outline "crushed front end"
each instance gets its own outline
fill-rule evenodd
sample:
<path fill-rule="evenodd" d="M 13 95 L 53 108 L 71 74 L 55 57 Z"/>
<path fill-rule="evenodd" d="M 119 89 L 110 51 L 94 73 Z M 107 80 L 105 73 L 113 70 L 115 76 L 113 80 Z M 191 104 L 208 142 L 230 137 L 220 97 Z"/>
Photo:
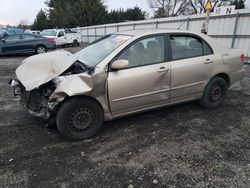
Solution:
<path fill-rule="evenodd" d="M 59 109 L 65 100 L 68 98 L 76 96 L 88 96 L 96 99 L 101 104 L 105 114 L 106 119 L 110 119 L 109 107 L 106 92 L 106 84 L 107 74 L 105 70 L 97 67 L 91 67 L 81 62 L 71 53 L 64 51 L 58 51 L 40 55 L 32 56 L 24 60 L 24 62 L 17 68 L 16 73 L 17 79 L 11 79 L 10 84 L 14 89 L 14 95 L 20 94 L 22 102 L 23 102 L 31 115 L 47 119 L 54 119 Z"/>
<path fill-rule="evenodd" d="M 63 99 L 64 101 L 65 96 L 59 95 L 55 96 L 55 94 L 50 98 L 64 77 L 66 77 L 70 75 L 79 74 L 87 71 L 89 68 L 77 60 L 77 58 L 72 54 L 68 52 L 64 51 L 56 51 L 54 52 L 32 56 L 25 59 L 21 65 L 17 68 L 16 73 L 17 78 L 10 80 L 9 84 L 14 89 L 14 95 L 21 95 L 21 100 L 25 105 L 30 113 L 35 116 L 47 119 L 57 110 L 57 106 Z"/>
<path fill-rule="evenodd" d="M 50 105 L 49 98 L 56 88 L 56 84 L 51 81 L 43 85 L 42 85 L 38 88 L 31 90 L 32 91 L 27 91 L 20 81 L 17 79 L 12 79 L 10 82 L 11 87 L 13 88 L 13 92 L 15 96 L 16 96 L 20 95 L 21 99 L 21 102 L 25 105 L 31 115 L 32 114 L 33 116 L 42 117 L 40 118 L 48 119 L 51 115 L 55 109 L 55 107 Z"/>

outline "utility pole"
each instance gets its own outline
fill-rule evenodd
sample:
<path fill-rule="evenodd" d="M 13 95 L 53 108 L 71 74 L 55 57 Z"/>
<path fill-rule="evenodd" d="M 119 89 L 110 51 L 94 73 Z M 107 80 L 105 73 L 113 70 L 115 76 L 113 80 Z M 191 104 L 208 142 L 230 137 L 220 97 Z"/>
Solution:
<path fill-rule="evenodd" d="M 203 21 L 201 32 L 205 34 L 207 34 L 208 30 L 209 23 L 210 13 L 211 8 L 212 10 L 212 5 L 211 0 L 207 0 L 207 2 L 204 8 L 205 8 L 206 12 L 206 19 L 204 23 Z"/>

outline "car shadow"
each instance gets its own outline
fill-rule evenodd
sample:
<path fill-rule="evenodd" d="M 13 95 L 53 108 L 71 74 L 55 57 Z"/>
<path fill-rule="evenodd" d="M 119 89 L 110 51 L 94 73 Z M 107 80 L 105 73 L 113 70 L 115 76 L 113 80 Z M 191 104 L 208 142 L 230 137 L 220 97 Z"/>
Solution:
<path fill-rule="evenodd" d="M 23 58 L 28 57 L 36 54 L 31 54 L 33 53 L 29 54 L 12 54 L 4 55 L 0 55 L 0 59 L 3 58 Z"/>

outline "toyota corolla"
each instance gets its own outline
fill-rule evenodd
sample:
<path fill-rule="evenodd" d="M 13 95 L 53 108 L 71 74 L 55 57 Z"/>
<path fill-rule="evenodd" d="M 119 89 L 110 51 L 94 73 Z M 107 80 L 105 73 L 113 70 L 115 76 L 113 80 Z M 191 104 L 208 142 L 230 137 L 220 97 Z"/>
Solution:
<path fill-rule="evenodd" d="M 211 38 L 203 34 L 177 30 L 161 30 L 141 31 L 136 30 L 111 34 L 99 39 L 75 54 L 64 51 L 58 51 L 29 57 L 17 68 L 16 73 L 17 78 L 10 82 L 16 91 L 20 87 L 22 101 L 32 115 L 48 119 L 55 119 L 59 132 L 64 136 L 72 140 L 86 139 L 95 135 L 102 126 L 103 122 L 136 113 L 157 108 L 190 101 L 198 101 L 203 107 L 211 109 L 221 106 L 229 87 L 244 77 L 244 70 L 243 66 L 244 56 L 239 50 L 225 48 L 218 44 Z"/>

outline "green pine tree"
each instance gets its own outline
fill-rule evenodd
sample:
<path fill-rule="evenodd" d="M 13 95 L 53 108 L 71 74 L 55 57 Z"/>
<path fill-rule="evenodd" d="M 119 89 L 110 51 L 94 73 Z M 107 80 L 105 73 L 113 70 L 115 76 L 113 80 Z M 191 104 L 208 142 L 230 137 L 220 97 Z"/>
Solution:
<path fill-rule="evenodd" d="M 45 11 L 41 9 L 38 13 L 34 22 L 32 26 L 31 27 L 32 30 L 39 30 L 41 31 L 45 29 L 49 28 L 49 21 Z"/>

